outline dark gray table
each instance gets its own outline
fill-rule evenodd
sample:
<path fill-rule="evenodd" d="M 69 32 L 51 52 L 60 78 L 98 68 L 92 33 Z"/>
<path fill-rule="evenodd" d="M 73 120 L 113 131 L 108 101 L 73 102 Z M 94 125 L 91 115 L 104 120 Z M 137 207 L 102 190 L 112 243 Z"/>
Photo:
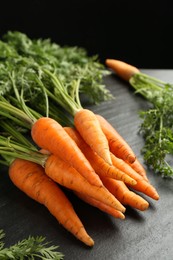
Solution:
<path fill-rule="evenodd" d="M 166 260 L 173 260 L 173 180 L 163 179 L 159 176 L 156 176 L 152 171 L 148 171 L 148 176 L 151 182 L 156 188 L 160 195 L 160 200 L 157 202 L 144 196 L 149 201 L 150 205 L 149 209 L 144 212 L 140 212 L 129 207 L 127 207 L 125 220 L 116 219 L 84 203 L 76 198 L 70 192 L 68 195 L 72 202 L 77 213 L 86 227 L 86 229 L 95 241 L 95 246 L 91 249 L 86 247 L 63 228 L 56 221 L 45 208 L 29 198 L 15 187 L 10 181 L 8 177 L 8 170 L 5 166 L 0 173 L 0 229 L 4 229 L 6 233 L 6 247 L 30 235 L 41 235 L 46 236 L 48 240 L 55 244 L 60 246 L 60 251 L 64 253 L 66 260 L 103 260 L 107 259 L 112 260 L 143 260 L 147 259 Z M 142 137 L 138 135 L 138 128 L 140 123 L 138 111 L 147 107 L 146 101 L 139 96 L 135 96 L 134 92 L 130 86 L 120 80 L 114 75 L 109 75 L 105 80 L 108 87 L 116 97 L 115 101 L 108 102 L 104 102 L 98 106 L 90 106 L 92 110 L 104 116 L 119 132 L 131 146 L 141 162 L 143 161 L 140 151 L 143 145 L 143 141 Z M 142 70 L 150 75 L 155 76 L 168 82 L 173 82 L 173 70 Z"/>

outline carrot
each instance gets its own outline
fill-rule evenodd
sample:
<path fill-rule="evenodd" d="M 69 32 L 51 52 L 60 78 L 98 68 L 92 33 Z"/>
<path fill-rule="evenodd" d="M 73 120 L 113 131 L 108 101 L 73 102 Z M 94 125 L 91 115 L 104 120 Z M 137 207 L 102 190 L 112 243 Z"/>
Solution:
<path fill-rule="evenodd" d="M 101 210 L 102 211 L 107 213 L 112 216 L 116 218 L 124 219 L 125 217 L 123 213 L 103 203 L 91 197 L 87 196 L 86 195 L 81 193 L 75 192 L 76 195 L 81 199 L 87 203 Z"/>
<path fill-rule="evenodd" d="M 117 158 L 115 155 L 111 154 L 112 161 L 115 166 L 126 173 L 131 177 L 137 181 L 137 184 L 130 186 L 135 190 L 139 191 L 152 198 L 153 199 L 157 200 L 159 199 L 159 195 L 154 187 L 140 175 L 131 168 L 130 165 L 129 165 L 121 159 Z"/>
<path fill-rule="evenodd" d="M 78 171 L 69 164 L 54 155 L 50 155 L 46 161 L 45 166 L 45 171 L 48 176 L 53 180 L 63 186 L 74 191 L 81 192 L 106 204 L 113 207 L 118 210 L 124 212 L 125 210 L 124 206 L 103 186 L 101 187 L 96 187 L 95 185 L 91 185 Z"/>
<path fill-rule="evenodd" d="M 112 166 L 107 163 L 92 150 L 85 142 L 77 131 L 76 129 L 69 127 L 64 127 L 65 130 L 69 135 L 76 143 L 81 150 L 84 154 L 92 166 L 95 171 L 100 177 L 103 176 L 113 178 L 120 180 L 121 180 L 132 185 L 136 184 L 136 181 L 120 170 L 114 166 Z"/>
<path fill-rule="evenodd" d="M 56 121 L 50 118 L 44 117 L 42 117 L 35 122 L 32 127 L 31 132 L 32 137 L 36 144 L 41 148 L 45 149 L 58 156 L 62 159 L 69 163 L 75 168 L 92 184 L 98 186 L 102 186 L 102 183 L 98 175 L 97 175 L 84 155 L 73 140 L 68 135 L 60 124 Z"/>
<path fill-rule="evenodd" d="M 97 118 L 95 114 L 91 111 L 87 109 L 81 109 L 75 114 L 74 121 L 75 126 L 78 131 L 88 145 L 102 158 L 109 164 L 112 165 L 112 164 L 109 151 L 109 145 L 107 140 L 101 128 Z"/>
<path fill-rule="evenodd" d="M 128 205 L 132 207 L 142 211 L 146 210 L 149 206 L 149 203 L 144 199 L 143 198 L 132 191 L 129 190 L 125 184 L 121 181 L 116 180 L 108 178 L 103 178 L 102 180 L 104 184 L 111 193 L 124 205 Z"/>
<path fill-rule="evenodd" d="M 129 81 L 132 76 L 137 73 L 140 73 L 139 69 L 131 65 L 119 60 L 111 59 L 106 59 L 106 62 L 105 62 L 107 66 L 113 70 L 119 77 L 126 81 Z"/>
<path fill-rule="evenodd" d="M 146 171 L 139 161 L 137 157 L 135 161 L 136 162 L 131 163 L 133 164 L 128 164 L 139 174 L 147 181 L 149 181 L 147 175 Z"/>
<path fill-rule="evenodd" d="M 109 122 L 100 115 L 96 115 L 98 120 L 105 135 L 106 136 L 109 143 L 110 151 L 116 155 L 118 157 L 130 163 L 133 163 L 136 159 L 136 157 L 134 153 L 130 147 L 127 143 L 115 129 L 116 128 L 113 128 Z"/>
<path fill-rule="evenodd" d="M 57 220 L 60 224 L 70 232 L 77 238 L 89 246 L 93 246 L 94 242 L 90 236 L 87 233 L 83 225 L 78 217 L 75 212 L 72 205 L 66 196 L 63 192 L 45 173 L 43 168 L 39 165 L 25 160 L 19 159 L 15 159 L 11 165 L 9 169 L 9 175 L 11 180 L 16 186 L 30 197 L 36 201 L 44 205 Z"/>

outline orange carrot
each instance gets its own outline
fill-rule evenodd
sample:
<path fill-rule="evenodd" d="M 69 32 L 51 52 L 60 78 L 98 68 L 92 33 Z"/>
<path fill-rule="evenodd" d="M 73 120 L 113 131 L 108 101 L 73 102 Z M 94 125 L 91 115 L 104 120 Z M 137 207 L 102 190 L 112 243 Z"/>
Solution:
<path fill-rule="evenodd" d="M 109 143 L 110 151 L 118 157 L 130 163 L 132 163 L 135 161 L 136 157 L 134 153 L 130 147 L 127 143 L 109 122 L 100 115 L 96 115 L 98 119 L 102 129 L 104 133 L 107 138 Z"/>
<path fill-rule="evenodd" d="M 137 184 L 130 186 L 135 190 L 139 191 L 156 200 L 160 199 L 159 198 L 159 196 L 155 188 L 147 181 L 140 175 L 131 168 L 130 165 L 129 165 L 121 159 L 117 158 L 115 155 L 111 154 L 112 161 L 115 166 L 126 173 L 131 177 L 137 181 Z"/>
<path fill-rule="evenodd" d="M 130 177 L 122 171 L 115 167 L 116 166 L 111 166 L 107 163 L 92 150 L 85 142 L 77 131 L 76 129 L 69 127 L 64 127 L 65 130 L 69 135 L 76 143 L 81 150 L 84 154 L 92 166 L 95 171 L 100 177 L 103 176 L 113 178 L 120 180 L 121 180 L 132 185 L 136 184 L 136 181 Z"/>
<path fill-rule="evenodd" d="M 142 165 L 139 161 L 137 157 L 135 161 L 136 162 L 131 163 L 133 164 L 128 164 L 139 174 L 147 181 L 149 181 L 147 175 L 146 171 Z"/>
<path fill-rule="evenodd" d="M 116 180 L 108 178 L 103 178 L 102 180 L 104 184 L 107 188 L 122 204 L 131 206 L 132 207 L 142 211 L 146 210 L 149 206 L 149 203 L 144 199 L 140 196 L 133 192 L 129 190 L 125 184 L 121 181 Z"/>
<path fill-rule="evenodd" d="M 98 187 L 94 185 L 92 185 L 74 168 L 63 160 L 54 155 L 50 155 L 46 161 L 45 167 L 45 171 L 48 176 L 53 180 L 63 186 L 74 191 L 80 192 L 85 194 L 98 200 L 108 205 L 113 207 L 118 210 L 124 212 L 125 210 L 124 206 L 103 186 L 102 187 Z"/>
<path fill-rule="evenodd" d="M 137 73 L 140 73 L 139 69 L 131 65 L 119 60 L 111 59 L 106 59 L 106 65 L 110 68 L 121 78 L 126 81 L 129 81 L 132 76 Z"/>
<path fill-rule="evenodd" d="M 97 118 L 95 114 L 91 111 L 87 109 L 81 109 L 75 114 L 74 121 L 75 126 L 78 131 L 87 144 L 102 158 L 109 164 L 112 165 L 112 164 L 109 151 L 109 145 L 107 140 L 101 128 Z"/>
<path fill-rule="evenodd" d="M 81 193 L 75 192 L 76 195 L 81 199 L 87 203 L 101 210 L 102 211 L 107 213 L 112 216 L 116 218 L 124 219 L 125 217 L 123 213 L 103 203 L 91 197 L 87 196 L 86 195 Z"/>
<path fill-rule="evenodd" d="M 44 170 L 41 166 L 31 162 L 20 159 L 14 160 L 9 169 L 9 176 L 12 181 L 16 186 L 30 197 L 36 201 L 44 205 L 57 220 L 63 226 L 77 238 L 89 246 L 93 246 L 94 242 L 90 236 L 87 233 L 83 225 L 78 217 L 75 212 L 72 205 L 66 196 L 60 188 L 45 174 Z"/>
<path fill-rule="evenodd" d="M 102 183 L 98 175 L 97 175 L 84 155 L 73 140 L 68 135 L 60 124 L 54 120 L 50 118 L 44 117 L 42 117 L 35 122 L 32 127 L 31 132 L 32 137 L 36 144 L 41 148 L 45 149 L 58 156 L 67 162 L 75 168 L 92 184 L 98 186 L 102 186 Z"/>

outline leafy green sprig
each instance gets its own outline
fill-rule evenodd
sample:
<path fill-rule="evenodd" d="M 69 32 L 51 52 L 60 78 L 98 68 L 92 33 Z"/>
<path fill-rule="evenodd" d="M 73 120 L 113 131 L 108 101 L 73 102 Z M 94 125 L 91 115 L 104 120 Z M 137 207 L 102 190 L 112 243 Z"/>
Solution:
<path fill-rule="evenodd" d="M 173 169 L 168 157 L 173 154 L 173 85 L 164 82 L 145 74 L 140 73 L 134 75 L 130 80 L 130 84 L 135 88 L 136 92 L 140 94 L 150 102 L 150 107 L 148 110 L 140 112 L 140 116 L 143 120 L 140 126 L 140 133 L 145 137 L 145 143 L 142 149 L 142 153 L 144 154 L 144 159 L 149 166 L 156 172 L 160 172 L 163 177 L 173 177 Z"/>
<path fill-rule="evenodd" d="M 46 238 L 42 236 L 35 236 L 37 237 L 30 236 L 27 238 L 22 240 L 11 246 L 7 248 L 3 241 L 4 236 L 5 238 L 5 234 L 2 229 L 1 231 L 0 229 L 0 259 L 7 260 L 22 260 L 26 259 L 31 260 L 37 259 L 48 260 L 60 260 L 64 259 L 64 255 L 60 252 L 57 252 L 58 246 L 50 245 L 50 243 L 49 242 L 45 242 Z"/>

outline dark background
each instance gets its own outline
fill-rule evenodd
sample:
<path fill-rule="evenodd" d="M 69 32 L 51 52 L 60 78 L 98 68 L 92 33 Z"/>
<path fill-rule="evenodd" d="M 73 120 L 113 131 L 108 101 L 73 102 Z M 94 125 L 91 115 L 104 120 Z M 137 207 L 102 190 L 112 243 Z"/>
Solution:
<path fill-rule="evenodd" d="M 1 1 L 0 30 L 0 37 L 8 30 L 17 30 L 25 33 L 32 38 L 49 38 L 61 45 L 76 45 L 86 48 L 89 55 L 98 54 L 102 63 L 107 58 L 115 58 L 120 59 L 135 65 L 141 68 L 173 68 L 173 41 L 172 37 L 173 31 L 173 0 L 160 0 L 156 1 L 150 0 L 121 0 L 117 1 L 109 0 L 105 1 L 91 0 L 86 1 L 74 0 L 55 1 L 51 0 L 9 1 Z"/>

